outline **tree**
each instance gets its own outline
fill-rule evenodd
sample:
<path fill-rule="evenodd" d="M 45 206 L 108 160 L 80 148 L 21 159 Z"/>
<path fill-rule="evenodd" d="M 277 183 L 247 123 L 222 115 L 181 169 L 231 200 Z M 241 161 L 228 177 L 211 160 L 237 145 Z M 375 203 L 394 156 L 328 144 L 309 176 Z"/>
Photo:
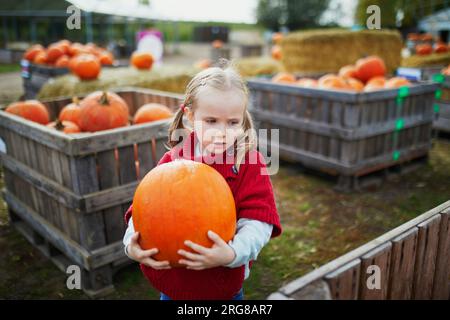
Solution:
<path fill-rule="evenodd" d="M 315 0 L 304 0 L 300 1 L 296 0 L 260 0 L 257 9 L 257 20 L 260 25 L 273 30 L 277 30 L 284 26 L 292 30 L 315 27 L 320 25 L 319 21 L 324 11 L 328 8 L 329 0 L 323 0 L 319 1 Z"/>

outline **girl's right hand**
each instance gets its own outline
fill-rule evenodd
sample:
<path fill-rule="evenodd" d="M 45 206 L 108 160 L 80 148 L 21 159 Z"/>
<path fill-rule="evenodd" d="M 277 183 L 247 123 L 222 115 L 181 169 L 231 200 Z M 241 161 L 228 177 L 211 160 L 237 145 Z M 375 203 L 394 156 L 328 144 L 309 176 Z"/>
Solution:
<path fill-rule="evenodd" d="M 134 260 L 140 263 L 157 270 L 170 269 L 170 265 L 168 261 L 157 261 L 151 258 L 154 254 L 158 253 L 158 249 L 154 248 L 149 250 L 142 250 L 138 242 L 139 236 L 139 232 L 135 232 L 131 238 L 131 241 L 127 248 L 127 252 L 129 257 Z"/>

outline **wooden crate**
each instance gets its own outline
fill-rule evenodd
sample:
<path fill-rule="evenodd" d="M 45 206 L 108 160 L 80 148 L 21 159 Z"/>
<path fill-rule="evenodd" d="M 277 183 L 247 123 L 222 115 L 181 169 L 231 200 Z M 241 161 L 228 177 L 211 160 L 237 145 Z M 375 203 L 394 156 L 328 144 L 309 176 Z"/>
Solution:
<path fill-rule="evenodd" d="M 271 148 L 278 147 L 281 158 L 302 163 L 306 167 L 312 168 L 326 173 L 338 176 L 338 189 L 347 190 L 358 188 L 358 180 L 372 173 L 418 158 L 426 157 L 431 146 L 431 130 L 434 117 L 433 110 L 434 94 L 439 85 L 431 82 L 418 83 L 400 91 L 395 89 L 375 92 L 357 93 L 306 88 L 290 85 L 278 84 L 262 79 L 254 79 L 247 81 L 251 94 L 251 112 L 254 118 L 256 127 L 262 129 L 279 129 L 279 141 L 271 142 Z M 266 140 L 259 138 L 260 148 L 268 148 L 266 141 L 271 141 L 270 131 Z M 398 99 L 399 93 L 404 97 Z"/>
<path fill-rule="evenodd" d="M 434 129 L 440 132 L 446 133 L 450 133 L 450 76 L 446 76 L 438 74 L 433 78 L 441 85 L 440 92 L 436 97 L 436 117 L 433 126 Z"/>
<path fill-rule="evenodd" d="M 386 233 L 374 240 L 318 268 L 304 276 L 290 282 L 271 295 L 268 299 L 335 299 L 339 300 L 362 299 L 439 299 L 446 300 L 450 298 L 450 200 Z M 368 268 L 374 265 L 379 266 L 380 287 L 369 289 L 366 282 L 374 273 Z"/>
<path fill-rule="evenodd" d="M 136 186 L 146 173 L 155 166 L 166 150 L 165 146 L 168 126 L 171 120 L 165 120 L 92 133 L 68 135 L 5 112 L 0 110 L 0 136 L 6 144 L 6 153 L 1 152 L 0 156 L 4 174 L 5 186 L 3 196 L 8 205 L 12 224 L 59 266 L 64 270 L 67 263 L 79 265 L 83 272 L 83 291 L 94 297 L 106 294 L 112 290 L 112 276 L 114 271 L 130 261 L 124 254 L 122 240 L 125 229 L 124 212 L 131 203 Z M 181 102 L 181 96 L 174 94 L 144 89 L 127 88 L 115 91 L 128 103 L 132 116 L 140 106 L 150 101 L 162 103 L 175 110 Z M 58 115 L 60 110 L 71 101 L 70 97 L 44 102 L 48 108 L 53 119 Z M 139 162 L 139 173 L 136 167 Z"/>

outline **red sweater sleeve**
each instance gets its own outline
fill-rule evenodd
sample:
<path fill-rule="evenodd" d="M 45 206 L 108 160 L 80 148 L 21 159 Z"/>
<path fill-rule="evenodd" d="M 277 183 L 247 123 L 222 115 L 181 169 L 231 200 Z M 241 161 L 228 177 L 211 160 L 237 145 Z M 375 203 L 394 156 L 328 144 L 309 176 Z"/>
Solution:
<path fill-rule="evenodd" d="M 157 166 L 164 163 L 170 162 L 172 161 L 171 152 L 172 151 L 167 151 L 160 160 L 157 165 Z M 132 215 L 132 205 L 130 205 L 130 206 L 127 210 L 124 217 L 126 225 L 128 225 L 128 222 Z"/>
<path fill-rule="evenodd" d="M 256 159 L 256 163 L 247 162 L 247 164 L 243 164 L 241 168 L 242 172 L 241 182 L 235 195 L 238 218 L 243 218 L 259 220 L 273 225 L 272 237 L 280 236 L 282 230 L 275 202 L 272 184 L 269 176 L 267 173 L 267 168 L 263 156 L 257 151 L 251 151 L 250 159 Z"/>

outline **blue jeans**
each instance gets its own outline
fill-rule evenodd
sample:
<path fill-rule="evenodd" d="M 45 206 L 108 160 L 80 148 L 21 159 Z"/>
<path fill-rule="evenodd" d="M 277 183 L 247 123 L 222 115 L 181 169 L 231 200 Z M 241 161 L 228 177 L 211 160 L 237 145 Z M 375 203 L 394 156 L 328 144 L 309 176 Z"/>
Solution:
<path fill-rule="evenodd" d="M 230 300 L 242 300 L 244 299 L 243 292 L 243 288 L 239 289 L 241 290 Z M 161 292 L 160 295 L 160 300 L 171 300 L 171 298 L 166 295 L 165 294 Z"/>

